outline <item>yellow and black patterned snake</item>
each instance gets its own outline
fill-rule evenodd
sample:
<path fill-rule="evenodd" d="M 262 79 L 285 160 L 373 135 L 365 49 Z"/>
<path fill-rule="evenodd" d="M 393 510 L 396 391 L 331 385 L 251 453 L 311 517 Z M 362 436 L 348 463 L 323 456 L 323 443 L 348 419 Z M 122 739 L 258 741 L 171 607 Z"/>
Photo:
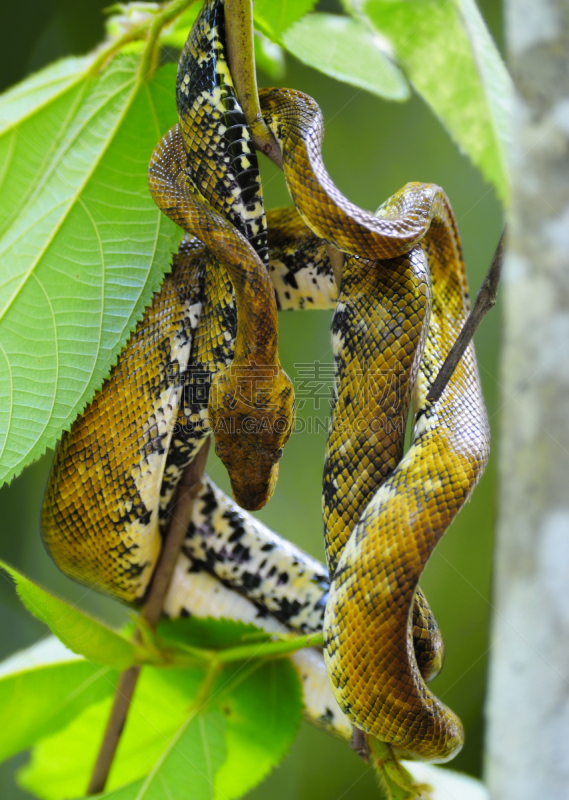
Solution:
<path fill-rule="evenodd" d="M 327 570 L 262 527 L 206 481 L 165 606 L 167 614 L 199 613 L 197 596 L 207 584 L 210 614 L 218 596 L 218 616 L 225 591 L 242 593 L 246 607 L 300 631 L 324 629 L 326 667 L 336 701 L 351 724 L 393 745 L 402 754 L 426 760 L 448 760 L 462 746 L 462 723 L 425 685 L 442 667 L 442 641 L 418 582 L 431 552 L 475 487 L 488 457 L 488 429 L 472 344 L 467 350 L 438 401 L 426 403 L 429 389 L 468 313 L 468 291 L 456 223 L 444 191 L 432 184 L 408 184 L 372 214 L 350 203 L 331 182 L 320 157 L 324 122 L 314 100 L 293 90 L 260 90 L 262 114 L 280 145 L 293 207 L 265 214 L 256 156 L 225 59 L 223 1 L 206 0 L 180 58 L 177 82 L 178 123 L 159 141 L 149 165 L 149 186 L 157 205 L 189 234 L 174 257 L 173 267 L 99 393 L 60 442 L 44 502 L 41 532 L 58 567 L 72 577 L 131 603 L 143 600 L 157 561 L 177 481 L 210 433 L 229 473 L 235 498 L 242 508 L 259 509 L 272 495 L 280 458 L 294 421 L 293 387 L 278 361 L 277 308 L 336 308 L 331 329 L 337 377 L 322 487 Z M 330 698 L 312 715 L 343 735 L 348 724 Z M 346 253 L 340 291 L 336 287 L 324 242 Z M 402 448 L 410 404 L 415 418 L 412 441 L 405 456 Z M 307 705 L 311 656 L 299 655 Z"/>

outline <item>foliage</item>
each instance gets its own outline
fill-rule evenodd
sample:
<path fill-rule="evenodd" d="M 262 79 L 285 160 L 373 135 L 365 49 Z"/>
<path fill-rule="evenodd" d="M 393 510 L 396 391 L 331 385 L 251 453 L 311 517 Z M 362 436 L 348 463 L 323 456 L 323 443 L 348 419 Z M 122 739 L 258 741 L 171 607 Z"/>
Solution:
<path fill-rule="evenodd" d="M 161 624 L 153 641 L 137 646 L 117 632 L 42 589 L 13 569 L 5 566 L 26 606 L 62 638 L 69 649 L 52 638 L 39 643 L 22 657 L 14 656 L 0 668 L 1 723 L 0 755 L 3 759 L 35 744 L 31 762 L 20 773 L 20 784 L 46 800 L 81 796 L 101 741 L 119 669 L 138 663 L 161 665 L 145 667 L 113 767 L 109 789 L 126 787 L 108 796 L 130 798 L 174 797 L 179 799 L 201 797 L 238 798 L 259 782 L 283 758 L 296 734 L 302 708 L 301 688 L 290 661 L 278 657 L 308 644 L 307 637 L 286 637 L 276 640 L 251 626 L 224 620 L 178 620 Z"/>
<path fill-rule="evenodd" d="M 232 800 L 240 797 L 261 781 L 286 754 L 297 732 L 302 709 L 301 687 L 295 670 L 284 656 L 305 645 L 322 643 L 321 637 L 274 637 L 243 623 L 209 619 L 182 619 L 161 622 L 154 640 L 135 647 L 121 634 L 52 595 L 7 565 L 2 565 L 15 582 L 24 604 L 71 646 L 71 650 L 52 635 L 0 665 L 0 761 L 32 746 L 31 761 L 19 771 L 19 783 L 41 800 L 81 797 L 99 747 L 110 708 L 119 669 L 134 663 L 145 663 L 104 797 L 122 800 L 196 800 Z M 389 800 L 430 800 L 430 790 L 422 783 L 417 785 L 387 747 L 378 743 L 373 751 L 385 797 Z M 447 776 L 431 770 L 426 777 L 444 786 Z"/>
<path fill-rule="evenodd" d="M 397 59 L 409 79 L 444 124 L 459 147 L 468 154 L 487 180 L 493 183 L 498 195 L 505 201 L 508 196 L 508 181 L 506 169 L 506 156 L 510 99 L 510 80 L 473 0 L 410 0 L 404 3 L 385 0 L 365 0 L 361 5 L 362 12 L 375 28 L 392 42 Z"/>
<path fill-rule="evenodd" d="M 165 8 L 139 2 L 119 9 L 108 23 L 109 38 L 102 50 L 84 57 L 64 59 L 33 75 L 0 98 L 0 482 L 8 481 L 55 443 L 100 386 L 161 281 L 181 234 L 154 205 L 146 189 L 146 165 L 157 140 L 175 121 L 173 63 L 154 71 L 154 41 L 146 36 L 155 22 L 161 44 L 180 48 L 199 7 L 176 0 Z M 300 686 L 288 660 L 276 658 L 302 644 L 263 639 L 252 646 L 242 638 L 252 631 L 210 620 L 201 630 L 184 620 L 161 627 L 156 638 L 145 636 L 139 645 L 42 589 L 6 565 L 27 608 L 50 627 L 66 647 L 51 638 L 37 645 L 27 659 L 15 657 L 0 668 L 0 717 L 4 718 L 0 746 L 3 759 L 34 745 L 32 760 L 21 772 L 22 784 L 41 798 L 80 797 L 102 733 L 118 671 L 134 663 L 146 665 L 111 780 L 109 798 L 239 797 L 260 781 L 283 756 L 295 735 L 301 710 Z M 405 101 L 414 87 L 505 202 L 508 194 L 505 158 L 510 86 L 508 76 L 473 0 L 344 0 L 345 15 L 314 13 L 315 0 L 259 0 L 255 3 L 256 51 L 260 67 L 275 77 L 283 73 L 283 50 L 330 76 L 390 100 Z"/>
<path fill-rule="evenodd" d="M 139 81 L 140 53 L 118 53 L 103 71 L 95 70 L 93 57 L 60 61 L 14 88 L 0 99 L 0 161 L 2 165 L 0 207 L 0 349 L 0 404 L 1 478 L 7 481 L 57 440 L 98 388 L 159 284 L 179 236 L 174 225 L 158 210 L 147 192 L 146 173 L 149 157 L 160 135 L 174 122 L 170 94 L 175 72 L 171 64 L 148 80 Z"/>

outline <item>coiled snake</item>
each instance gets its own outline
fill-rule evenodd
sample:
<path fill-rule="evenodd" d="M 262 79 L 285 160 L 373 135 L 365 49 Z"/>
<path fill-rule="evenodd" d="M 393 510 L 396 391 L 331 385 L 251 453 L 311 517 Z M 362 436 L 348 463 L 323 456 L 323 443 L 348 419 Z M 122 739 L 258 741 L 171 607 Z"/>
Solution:
<path fill-rule="evenodd" d="M 323 490 L 324 526 L 330 585 L 324 568 L 270 539 L 245 546 L 238 541 L 254 523 L 234 506 L 208 525 L 218 529 L 239 518 L 239 532 L 222 553 L 196 548 L 196 536 L 205 524 L 193 522 L 165 610 L 172 615 L 186 610 L 199 565 L 294 629 L 309 630 L 324 625 L 326 667 L 337 703 L 354 725 L 394 745 L 402 754 L 439 761 L 451 758 L 463 743 L 461 722 L 425 686 L 442 665 L 442 642 L 418 581 L 433 548 L 470 495 L 485 466 L 488 453 L 488 431 L 473 349 L 470 345 L 437 403 L 426 404 L 428 390 L 467 316 L 468 293 L 457 227 L 444 191 L 431 184 L 409 183 L 372 214 L 350 203 L 332 183 L 321 160 L 322 118 L 316 102 L 296 90 L 260 90 L 262 113 L 281 147 L 286 181 L 295 206 L 265 216 L 255 151 L 225 61 L 223 0 L 207 0 L 180 58 L 177 85 L 178 123 L 159 142 L 149 164 L 149 186 L 158 206 L 190 234 L 174 257 L 173 267 L 105 384 L 59 445 L 43 508 L 41 531 L 54 560 L 68 575 L 128 602 L 142 601 L 153 572 L 177 481 L 210 432 L 229 473 L 235 498 L 243 508 L 260 508 L 273 492 L 279 460 L 294 420 L 293 386 L 278 362 L 276 308 L 335 308 L 332 333 L 336 370 L 336 389 L 325 463 Z M 330 242 L 347 255 L 338 297 L 324 242 Z M 415 420 L 411 445 L 403 456 L 404 429 L 411 401 Z M 257 560 L 251 554 L 257 545 L 265 555 Z M 303 621 L 307 607 L 314 618 Z"/>

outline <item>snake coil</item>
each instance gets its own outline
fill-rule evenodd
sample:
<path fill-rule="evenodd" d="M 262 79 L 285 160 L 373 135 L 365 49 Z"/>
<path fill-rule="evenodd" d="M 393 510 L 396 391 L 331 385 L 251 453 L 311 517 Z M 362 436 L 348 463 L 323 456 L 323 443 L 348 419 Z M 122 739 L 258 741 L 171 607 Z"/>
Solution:
<path fill-rule="evenodd" d="M 433 184 L 409 183 L 372 214 L 350 203 L 333 184 L 321 160 L 323 121 L 316 102 L 299 92 L 283 89 L 260 90 L 262 112 L 281 147 L 286 181 L 295 206 L 265 215 L 256 157 L 225 59 L 223 1 L 206 0 L 181 56 L 177 82 L 178 123 L 158 142 L 149 166 L 149 187 L 158 206 L 188 233 L 165 280 L 105 384 L 59 445 L 42 512 L 43 537 L 56 563 L 70 576 L 129 602 L 141 602 L 154 570 L 177 482 L 210 432 L 229 472 L 234 495 L 242 508 L 262 507 L 273 491 L 280 457 L 294 421 L 293 387 L 277 359 L 277 308 L 335 308 L 332 327 L 336 385 L 323 480 L 324 529 L 329 576 L 315 564 L 297 571 L 308 557 L 291 551 L 216 498 L 213 508 L 227 509 L 207 524 L 221 542 L 228 520 L 241 520 L 222 551 L 198 541 L 193 521 L 166 607 L 173 615 L 192 605 L 189 593 L 200 568 L 292 628 L 305 630 L 324 626 L 326 667 L 338 706 L 353 724 L 412 757 L 442 761 L 452 757 L 463 743 L 462 723 L 425 685 L 442 667 L 442 643 L 436 622 L 417 583 L 432 551 L 476 485 L 488 458 L 488 429 L 472 344 L 437 402 L 427 406 L 426 395 L 468 314 L 468 290 L 456 222 L 445 193 Z M 323 240 L 348 254 L 338 294 Z M 415 420 L 411 447 L 403 454 L 405 424 L 410 406 Z M 247 546 L 239 542 L 249 529 L 258 531 Z"/>

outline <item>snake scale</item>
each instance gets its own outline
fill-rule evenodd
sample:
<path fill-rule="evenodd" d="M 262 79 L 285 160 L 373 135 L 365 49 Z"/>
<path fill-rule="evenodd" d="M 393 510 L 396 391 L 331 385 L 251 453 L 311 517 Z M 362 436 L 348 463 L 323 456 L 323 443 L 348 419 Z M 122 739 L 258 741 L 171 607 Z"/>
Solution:
<path fill-rule="evenodd" d="M 438 401 L 427 404 L 428 390 L 468 314 L 468 292 L 457 226 L 445 193 L 433 184 L 409 183 L 372 214 L 350 203 L 332 183 L 322 161 L 323 116 L 314 100 L 292 89 L 261 89 L 261 113 L 282 149 L 285 178 L 295 207 L 265 213 L 256 156 L 225 58 L 223 1 L 206 0 L 182 53 L 177 78 L 178 123 L 159 141 L 149 164 L 149 186 L 158 207 L 187 232 L 165 280 L 104 385 L 59 444 L 41 515 L 44 541 L 57 564 L 67 575 L 133 604 L 143 600 L 158 558 L 177 482 L 210 433 L 229 474 L 236 502 L 244 509 L 259 509 L 272 495 L 282 451 L 294 423 L 294 389 L 278 360 L 277 309 L 334 308 L 332 332 L 336 379 L 323 482 L 324 530 L 328 570 L 268 531 L 206 481 L 166 603 L 165 613 L 240 614 L 273 630 L 282 624 L 301 632 L 324 629 L 327 684 L 321 654 L 311 650 L 296 655 L 309 715 L 341 736 L 353 725 L 393 745 L 403 755 L 428 760 L 447 761 L 463 745 L 460 720 L 425 685 L 442 667 L 442 639 L 418 582 L 431 552 L 475 487 L 488 458 L 488 428 L 472 344 L 467 350 Z M 338 292 L 327 254 L 326 241 L 347 255 Z M 414 422 L 411 445 L 404 455 L 404 431 L 411 406 Z"/>

